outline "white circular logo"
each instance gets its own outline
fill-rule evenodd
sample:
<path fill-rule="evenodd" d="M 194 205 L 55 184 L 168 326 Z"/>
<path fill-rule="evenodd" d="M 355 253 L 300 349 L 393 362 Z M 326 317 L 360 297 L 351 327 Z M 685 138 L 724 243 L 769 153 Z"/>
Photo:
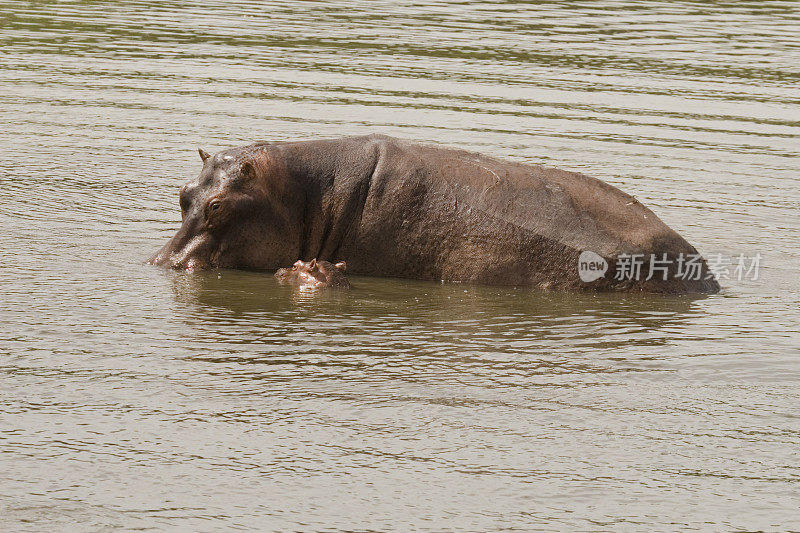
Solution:
<path fill-rule="evenodd" d="M 608 269 L 608 264 L 606 260 L 598 254 L 592 251 L 586 250 L 581 253 L 578 259 L 578 271 L 580 279 L 585 283 L 589 283 L 603 277 Z"/>

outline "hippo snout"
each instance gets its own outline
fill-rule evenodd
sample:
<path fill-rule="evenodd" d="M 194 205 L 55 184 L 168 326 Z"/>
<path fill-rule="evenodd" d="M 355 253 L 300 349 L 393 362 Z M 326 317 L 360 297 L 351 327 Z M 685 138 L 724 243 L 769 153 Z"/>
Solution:
<path fill-rule="evenodd" d="M 214 247 L 211 236 L 204 234 L 191 236 L 180 231 L 148 260 L 148 264 L 179 270 L 203 270 L 215 267 L 211 260 L 211 253 Z"/>

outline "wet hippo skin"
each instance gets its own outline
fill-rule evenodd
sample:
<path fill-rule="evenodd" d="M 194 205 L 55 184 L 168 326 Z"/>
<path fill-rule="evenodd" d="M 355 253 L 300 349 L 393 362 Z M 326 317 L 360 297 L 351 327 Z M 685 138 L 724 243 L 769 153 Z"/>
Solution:
<path fill-rule="evenodd" d="M 698 255 L 691 245 L 633 197 L 604 182 L 579 173 L 495 159 L 475 153 L 421 144 L 380 135 L 294 142 L 261 142 L 209 155 L 200 149 L 203 166 L 199 176 L 180 188 L 182 224 L 177 232 L 148 262 L 177 269 L 236 268 L 274 270 L 299 260 L 346 261 L 350 273 L 361 275 L 526 286 L 566 290 L 614 290 L 678 293 L 719 291 L 719 284 L 709 276 L 706 262 L 700 258 L 701 279 L 678 278 L 676 262 L 680 256 Z M 589 282 L 580 280 L 577 259 L 587 249 L 610 265 L 605 275 Z M 645 259 L 639 279 L 615 279 L 615 266 L 623 254 L 641 254 Z M 670 262 L 669 272 L 645 280 L 651 255 Z"/>

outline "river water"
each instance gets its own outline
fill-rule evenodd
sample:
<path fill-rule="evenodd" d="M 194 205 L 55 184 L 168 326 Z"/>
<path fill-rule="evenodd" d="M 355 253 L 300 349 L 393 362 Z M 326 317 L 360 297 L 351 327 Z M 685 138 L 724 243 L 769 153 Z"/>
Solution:
<path fill-rule="evenodd" d="M 800 37 L 800 5 L 796 2 L 383 2 L 4 2 L 0 2 L 0 232 L 2 300 L 0 311 L 0 531 L 182 530 L 553 531 L 800 530 Z M 201 169 L 196 146 L 212 151 L 260 140 L 308 139 L 377 132 L 593 174 L 636 196 L 706 255 L 760 257 L 758 277 L 722 277 L 722 293 L 702 298 L 544 293 L 522 289 L 356 278 L 349 293 L 300 294 L 278 286 L 267 272 L 176 273 L 142 264 L 179 227 L 178 187 Z"/>

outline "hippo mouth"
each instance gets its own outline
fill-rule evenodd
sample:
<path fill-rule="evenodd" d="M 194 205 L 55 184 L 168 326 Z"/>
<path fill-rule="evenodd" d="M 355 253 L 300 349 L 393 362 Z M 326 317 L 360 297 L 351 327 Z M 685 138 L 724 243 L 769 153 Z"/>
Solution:
<path fill-rule="evenodd" d="M 172 269 L 193 271 L 210 269 L 219 267 L 219 260 L 220 254 L 214 238 L 207 233 L 184 238 L 179 233 L 168 242 L 146 262 L 150 264 Z"/>

